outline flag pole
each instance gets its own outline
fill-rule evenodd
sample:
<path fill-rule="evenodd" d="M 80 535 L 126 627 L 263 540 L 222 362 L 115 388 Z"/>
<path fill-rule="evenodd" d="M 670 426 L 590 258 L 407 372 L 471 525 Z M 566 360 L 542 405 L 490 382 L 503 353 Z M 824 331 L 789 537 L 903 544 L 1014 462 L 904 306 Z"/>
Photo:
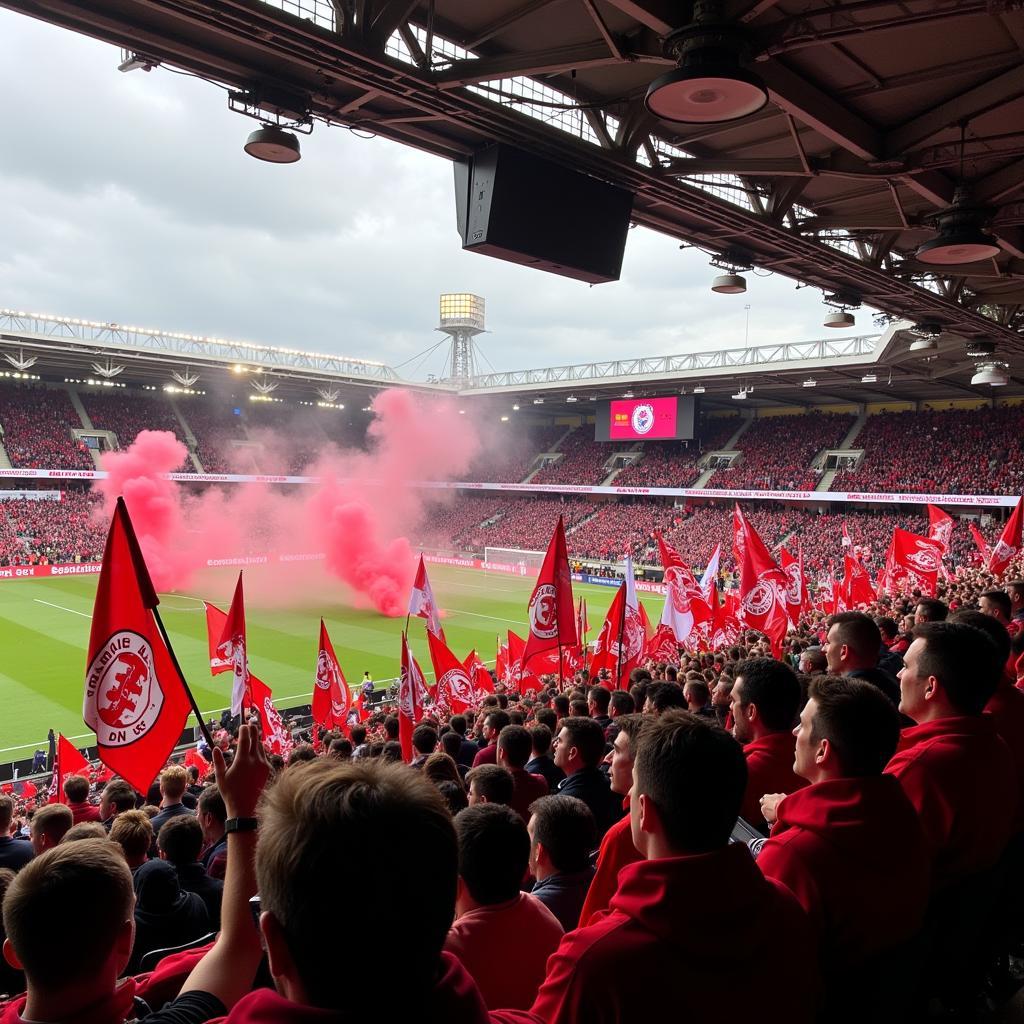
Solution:
<path fill-rule="evenodd" d="M 623 600 L 621 605 L 618 638 L 615 690 L 620 688 L 622 651 L 626 613 L 626 593 L 625 589 L 627 584 L 624 574 L 622 586 L 623 590 L 622 594 Z"/>
<path fill-rule="evenodd" d="M 155 605 L 151 610 L 172 663 L 196 717 L 199 728 L 211 751 L 214 747 L 213 739 L 207 728 L 196 701 L 186 680 L 173 648 L 157 607 Z"/>

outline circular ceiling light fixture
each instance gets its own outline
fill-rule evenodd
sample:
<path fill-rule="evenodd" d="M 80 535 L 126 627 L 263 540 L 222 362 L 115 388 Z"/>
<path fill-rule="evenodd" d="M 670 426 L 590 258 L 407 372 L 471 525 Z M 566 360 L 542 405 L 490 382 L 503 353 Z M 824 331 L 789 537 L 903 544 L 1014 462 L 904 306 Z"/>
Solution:
<path fill-rule="evenodd" d="M 762 109 L 768 103 L 768 92 L 761 78 L 743 65 L 748 47 L 742 30 L 722 15 L 719 0 L 698 0 L 694 5 L 693 21 L 670 35 L 665 42 L 665 51 L 677 61 L 677 67 L 659 76 L 650 83 L 645 96 L 645 105 L 652 114 L 662 120 L 679 123 L 717 123 L 738 120 Z"/>
<path fill-rule="evenodd" d="M 918 337 L 910 343 L 908 350 L 912 352 L 932 350 L 937 349 L 938 346 L 935 337 Z"/>
<path fill-rule="evenodd" d="M 249 135 L 244 147 L 245 152 L 251 156 L 262 161 L 280 164 L 294 163 L 300 160 L 301 154 L 297 136 L 278 127 L 270 125 L 266 125 Z"/>
<path fill-rule="evenodd" d="M 971 384 L 987 384 L 994 387 L 999 386 L 1005 386 L 1009 381 L 1007 364 L 996 361 L 977 364 L 976 371 L 971 380 Z"/>
<path fill-rule="evenodd" d="M 734 273 L 729 273 L 716 276 L 712 281 L 711 290 L 716 293 L 723 294 L 741 294 L 746 292 L 746 281 L 744 277 Z"/>
<path fill-rule="evenodd" d="M 833 309 L 828 312 L 823 321 L 823 326 L 838 329 L 849 328 L 855 326 L 855 316 L 847 310 L 841 309 Z"/>

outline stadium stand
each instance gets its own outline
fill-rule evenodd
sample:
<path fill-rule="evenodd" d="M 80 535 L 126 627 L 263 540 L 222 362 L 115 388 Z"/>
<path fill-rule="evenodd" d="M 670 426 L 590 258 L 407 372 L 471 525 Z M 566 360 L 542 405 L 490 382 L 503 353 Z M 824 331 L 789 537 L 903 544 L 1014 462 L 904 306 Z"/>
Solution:
<path fill-rule="evenodd" d="M 710 418 L 704 423 L 697 441 L 645 442 L 641 444 L 642 458 L 621 470 L 613 481 L 616 486 L 660 487 L 691 487 L 702 473 L 697 464 L 704 453 L 722 448 L 739 426 L 740 418 L 736 416 Z"/>
<path fill-rule="evenodd" d="M 592 425 L 584 425 L 576 428 L 560 442 L 558 450 L 563 453 L 563 458 L 536 473 L 531 482 L 550 484 L 559 483 L 600 484 L 607 475 L 603 467 L 616 450 L 628 450 L 629 445 L 616 446 L 594 441 Z"/>
<path fill-rule="evenodd" d="M 169 431 L 187 446 L 184 432 L 168 399 L 162 395 L 134 392 L 129 396 L 80 390 L 79 396 L 94 428 L 114 432 L 121 449 L 128 448 L 142 430 Z M 182 466 L 182 470 L 192 470 L 191 464 L 186 460 Z"/>
<path fill-rule="evenodd" d="M 64 490 L 60 501 L 20 499 L 0 501 L 0 564 L 21 565 L 91 561 L 101 557 L 108 525 L 93 518 L 100 503 L 99 495 L 85 490 Z"/>
<path fill-rule="evenodd" d="M 76 441 L 71 431 L 83 426 L 66 391 L 59 388 L 1 385 L 0 390 L 0 425 L 3 429 L 3 443 L 12 465 L 19 468 L 95 469 L 92 459 L 84 445 Z"/>

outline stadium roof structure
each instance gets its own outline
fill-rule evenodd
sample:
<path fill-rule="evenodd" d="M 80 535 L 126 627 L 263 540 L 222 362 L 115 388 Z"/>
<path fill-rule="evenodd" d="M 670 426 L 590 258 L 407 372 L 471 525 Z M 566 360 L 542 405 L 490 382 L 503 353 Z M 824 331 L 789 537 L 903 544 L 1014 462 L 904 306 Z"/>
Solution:
<path fill-rule="evenodd" d="M 677 66 L 679 31 L 710 8 L 676 0 L 223 0 L 0 0 L 3 5 L 128 49 L 124 69 L 166 64 L 228 87 L 231 108 L 261 120 L 304 127 L 320 121 L 361 129 L 449 158 L 462 158 L 495 141 L 507 142 L 629 189 L 635 195 L 633 220 L 704 250 L 727 266 L 748 263 L 819 288 L 840 307 L 862 303 L 898 319 L 937 325 L 966 339 L 991 339 L 1005 355 L 1024 352 L 1024 11 L 1016 0 L 724 0 L 715 7 L 745 52 L 744 72 L 758 77 L 768 95 L 765 107 L 735 121 L 688 125 L 656 119 L 643 101 L 651 81 Z M 995 239 L 992 257 L 968 264 L 938 265 L 922 261 L 920 246 L 934 239 L 962 184 L 971 186 L 975 222 Z"/>

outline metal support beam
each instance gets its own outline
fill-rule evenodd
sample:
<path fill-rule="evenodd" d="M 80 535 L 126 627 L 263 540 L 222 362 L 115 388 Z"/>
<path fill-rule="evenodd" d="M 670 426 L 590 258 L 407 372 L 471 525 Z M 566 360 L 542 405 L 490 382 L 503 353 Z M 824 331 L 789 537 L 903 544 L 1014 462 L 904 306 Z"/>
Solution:
<path fill-rule="evenodd" d="M 527 77 L 620 63 L 620 59 L 611 55 L 604 42 L 577 45 L 527 53 L 512 53 L 499 56 L 456 61 L 447 68 L 436 72 L 433 77 L 436 83 L 444 89 L 451 89 L 492 80 L 521 76 Z"/>

